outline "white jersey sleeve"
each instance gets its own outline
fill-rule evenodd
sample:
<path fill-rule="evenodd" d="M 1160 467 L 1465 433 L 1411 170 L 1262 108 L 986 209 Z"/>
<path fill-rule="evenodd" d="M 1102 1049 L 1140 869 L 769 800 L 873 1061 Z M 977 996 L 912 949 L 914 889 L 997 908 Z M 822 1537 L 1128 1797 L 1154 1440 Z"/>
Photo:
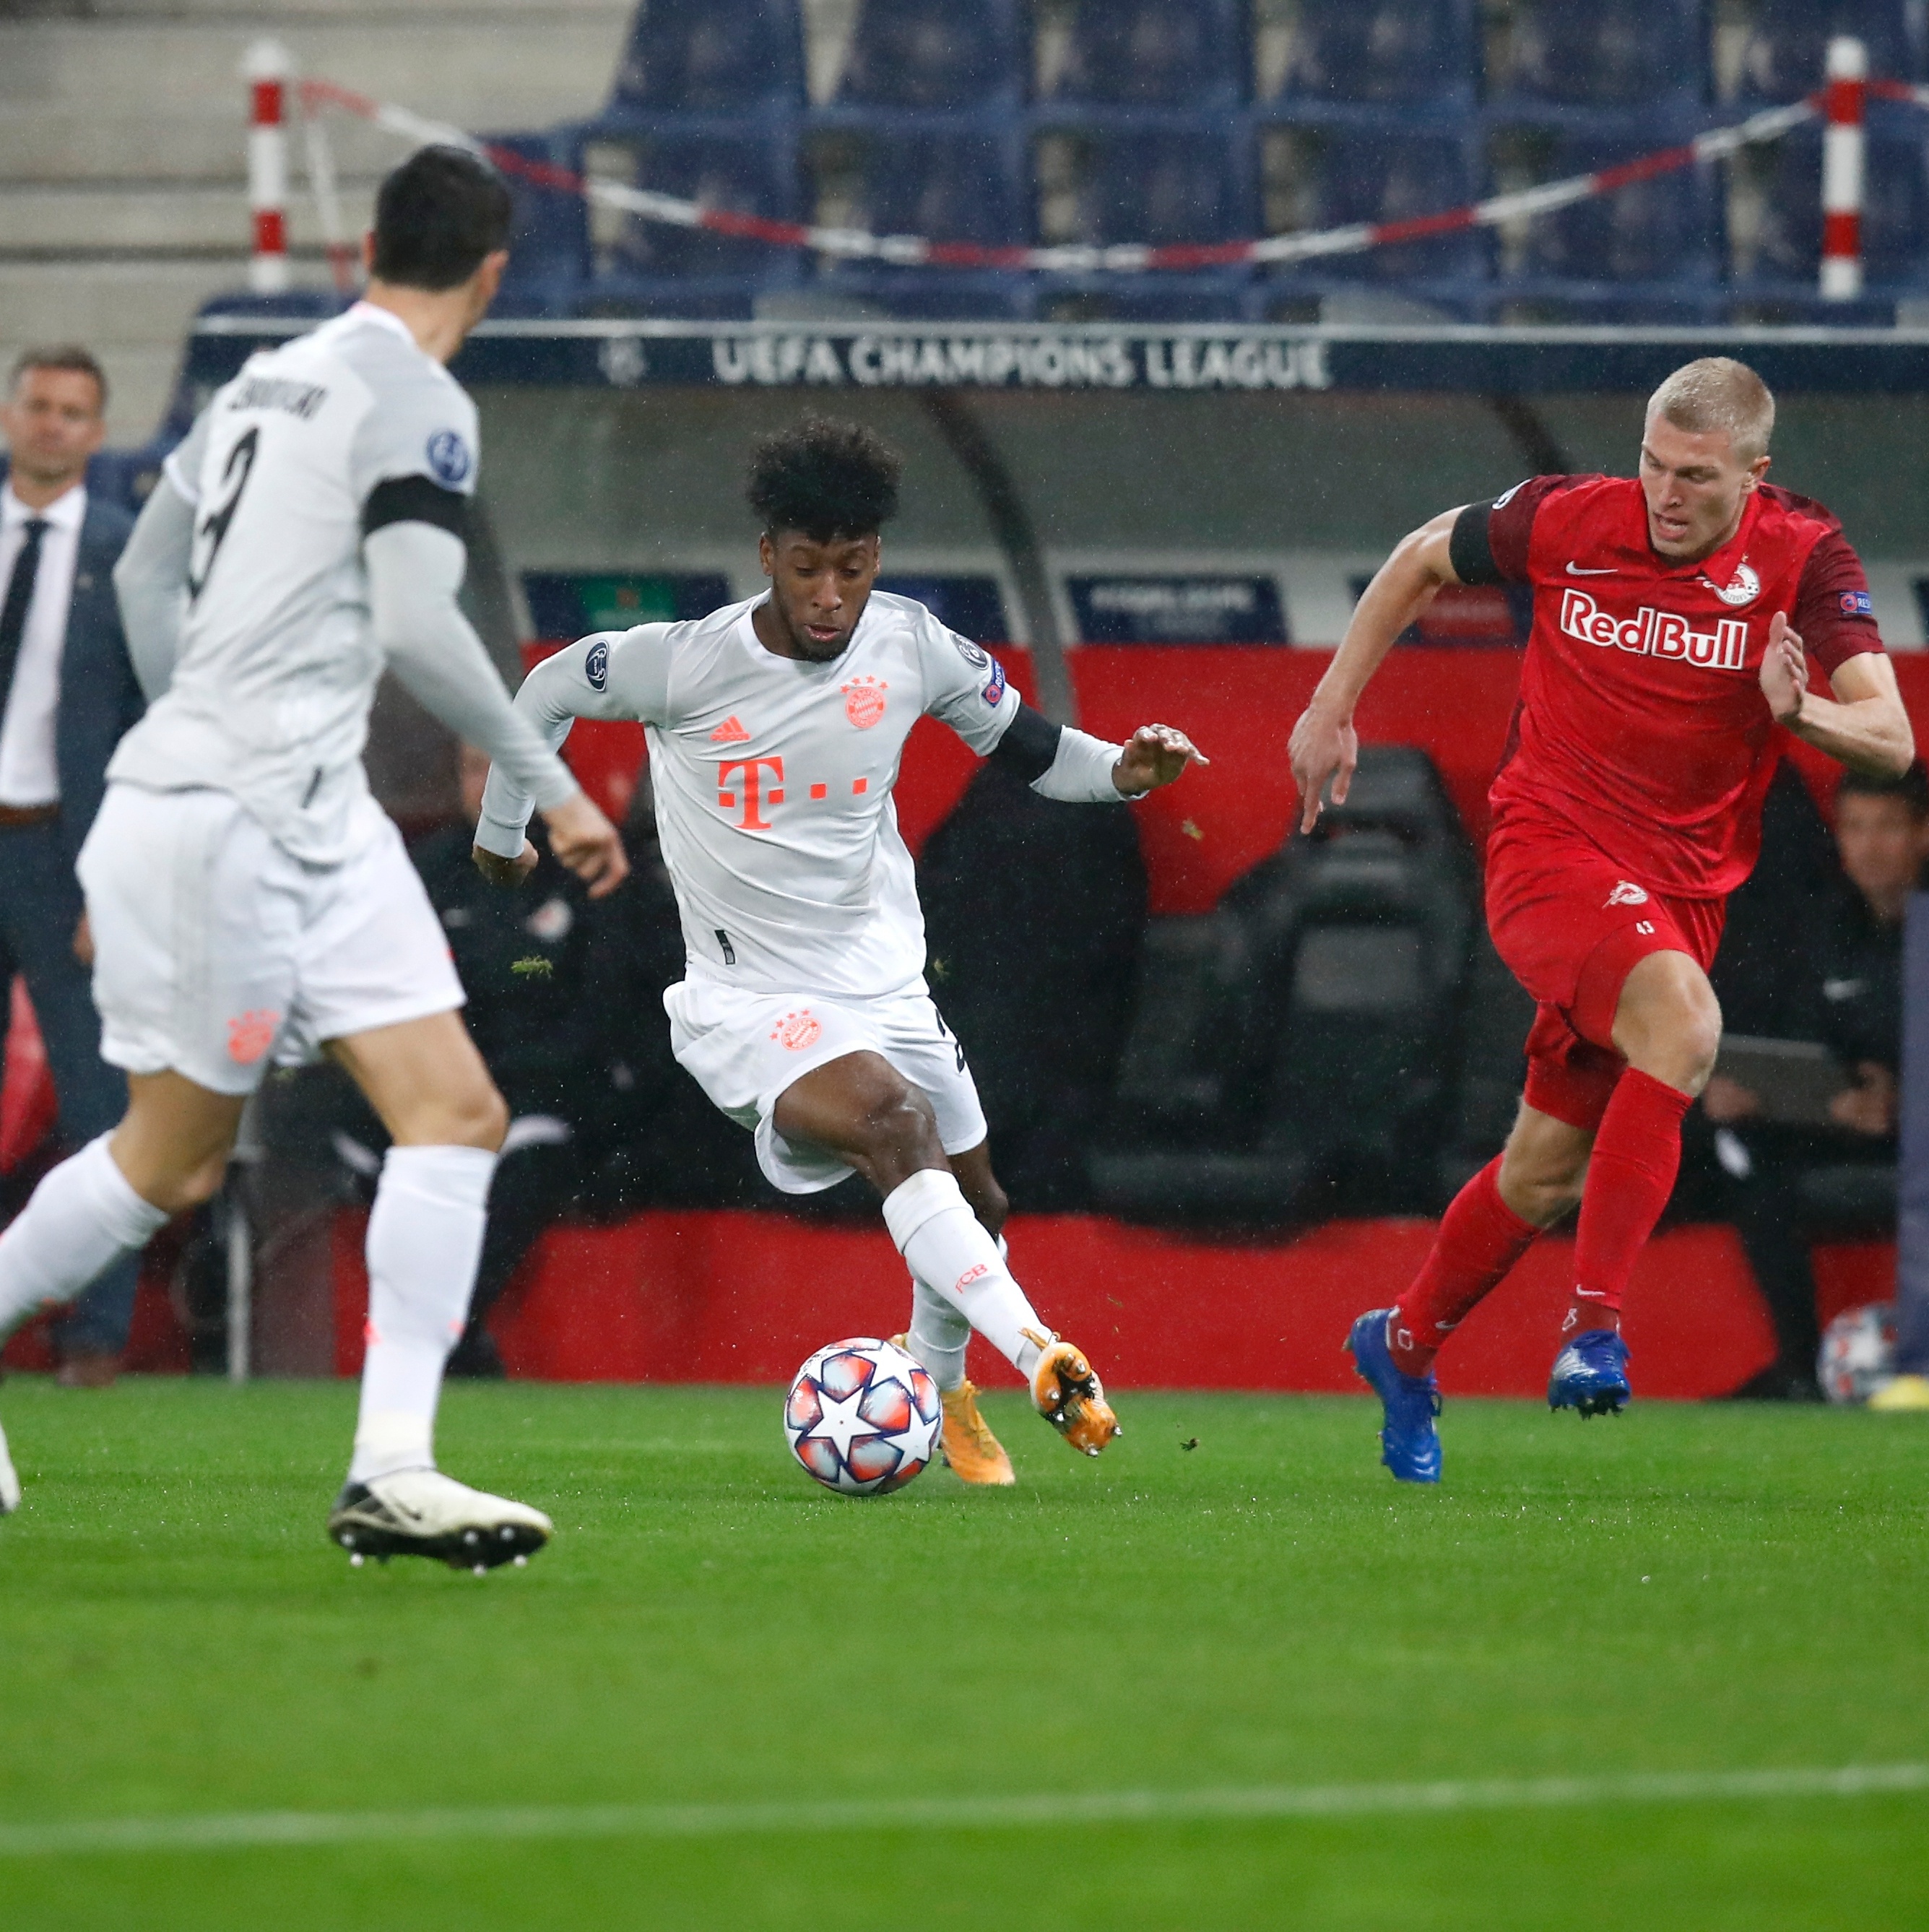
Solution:
<path fill-rule="evenodd" d="M 412 520 L 442 522 L 460 536 L 460 510 L 476 490 L 478 443 L 477 412 L 472 399 L 454 383 L 440 379 L 440 370 L 424 366 L 416 381 L 394 383 L 358 424 L 349 452 L 350 487 L 362 508 L 364 533 L 415 509 Z M 451 500 L 440 513 L 432 506 L 437 493 Z"/>
<path fill-rule="evenodd" d="M 670 722 L 671 624 L 655 622 L 621 632 L 594 633 L 545 659 L 526 676 L 515 700 L 515 711 L 530 722 L 552 751 L 560 748 L 577 718 L 634 722 L 659 727 Z M 487 783 L 475 842 L 482 849 L 508 858 L 520 854 L 536 801 L 502 766 L 493 766 Z"/>
<path fill-rule="evenodd" d="M 947 724 L 976 753 L 987 757 L 994 750 L 1021 707 L 1018 694 L 1007 682 L 1002 665 L 981 646 L 943 626 L 934 615 L 917 607 L 916 644 L 925 684 L 923 711 Z"/>

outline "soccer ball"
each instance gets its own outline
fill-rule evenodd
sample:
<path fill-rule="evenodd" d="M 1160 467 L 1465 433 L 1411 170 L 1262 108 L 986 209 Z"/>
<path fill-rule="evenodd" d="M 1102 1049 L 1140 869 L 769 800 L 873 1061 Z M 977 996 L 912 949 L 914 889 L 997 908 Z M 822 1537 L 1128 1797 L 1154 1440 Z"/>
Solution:
<path fill-rule="evenodd" d="M 1860 1405 L 1893 1378 L 1895 1334 L 1893 1307 L 1884 1303 L 1846 1310 L 1831 1321 L 1824 1334 L 1818 1358 L 1817 1378 L 1831 1402 Z"/>
<path fill-rule="evenodd" d="M 854 1338 L 826 1345 L 806 1361 L 790 1385 L 784 1408 L 784 1430 L 791 1451 L 805 1470 L 826 1487 L 848 1496 L 881 1496 L 904 1486 L 926 1467 L 934 1451 L 941 1421 L 941 1405 L 937 1387 L 927 1370 L 893 1342 L 870 1338 Z"/>

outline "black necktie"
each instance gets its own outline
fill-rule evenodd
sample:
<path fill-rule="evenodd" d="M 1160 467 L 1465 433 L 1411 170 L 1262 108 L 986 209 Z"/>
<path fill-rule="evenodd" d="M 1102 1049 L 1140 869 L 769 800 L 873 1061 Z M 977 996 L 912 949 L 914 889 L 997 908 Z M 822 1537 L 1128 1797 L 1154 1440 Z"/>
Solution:
<path fill-rule="evenodd" d="M 0 718 L 4 718 L 35 584 L 43 538 L 49 526 L 44 519 L 34 518 L 26 521 L 23 540 L 10 575 L 3 603 L 0 603 Z"/>

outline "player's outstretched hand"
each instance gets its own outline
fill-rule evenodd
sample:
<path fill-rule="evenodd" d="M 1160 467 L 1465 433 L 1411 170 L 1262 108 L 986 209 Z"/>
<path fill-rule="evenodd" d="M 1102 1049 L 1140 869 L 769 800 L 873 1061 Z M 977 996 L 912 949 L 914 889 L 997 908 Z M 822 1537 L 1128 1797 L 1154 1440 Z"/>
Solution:
<path fill-rule="evenodd" d="M 580 790 L 564 802 L 543 812 L 552 852 L 562 864 L 589 885 L 590 898 L 600 899 L 614 890 L 628 875 L 630 868 L 619 832 L 586 795 Z"/>
<path fill-rule="evenodd" d="M 1160 724 L 1139 727 L 1126 746 L 1113 769 L 1114 783 L 1123 796 L 1137 796 L 1174 782 L 1191 762 L 1207 766 L 1211 761 L 1180 731 Z"/>
<path fill-rule="evenodd" d="M 1803 638 L 1789 624 L 1786 614 L 1777 610 L 1772 617 L 1768 644 L 1760 668 L 1760 682 L 1777 724 L 1791 724 L 1800 715 L 1808 684 Z"/>
<path fill-rule="evenodd" d="M 478 844 L 472 847 L 472 862 L 490 884 L 500 888 L 512 890 L 520 886 L 534 870 L 539 860 L 535 845 L 525 838 L 520 854 L 512 859 L 487 850 Z"/>
<path fill-rule="evenodd" d="M 1301 832 L 1310 833 L 1318 818 L 1328 782 L 1331 782 L 1333 803 L 1344 803 L 1358 761 L 1358 740 L 1350 718 L 1341 718 L 1322 709 L 1316 700 L 1301 714 L 1290 736 L 1288 748 L 1289 766 L 1302 801 Z"/>

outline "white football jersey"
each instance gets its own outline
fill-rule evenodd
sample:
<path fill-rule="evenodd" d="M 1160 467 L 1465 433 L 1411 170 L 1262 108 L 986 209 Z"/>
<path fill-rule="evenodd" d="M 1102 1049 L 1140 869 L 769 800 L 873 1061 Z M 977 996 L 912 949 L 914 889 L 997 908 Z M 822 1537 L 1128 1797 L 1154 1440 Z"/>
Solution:
<path fill-rule="evenodd" d="M 926 947 L 911 858 L 899 832 L 891 795 L 906 736 L 921 716 L 939 717 L 982 756 L 995 748 L 1020 706 L 998 662 L 910 598 L 874 591 L 846 652 L 829 664 L 778 657 L 758 640 L 751 618 L 760 597 L 693 622 L 651 625 L 586 638 L 538 666 L 523 685 L 516 704 L 552 745 L 560 744 L 577 716 L 644 722 L 661 848 L 677 895 L 691 976 L 742 988 L 872 998 L 922 985 Z M 520 851 L 531 805 L 498 768 L 490 776 L 478 842 L 507 856 Z"/>
<path fill-rule="evenodd" d="M 466 392 L 388 311 L 361 303 L 309 334 L 255 356 L 214 398 L 167 466 L 170 481 L 196 508 L 186 617 L 171 684 L 116 751 L 108 778 L 158 789 L 214 788 L 236 796 L 291 855 L 310 863 L 340 863 L 380 831 L 362 763 L 369 712 L 385 662 L 372 634 L 361 547 L 370 494 L 386 482 L 472 495 L 478 454 L 476 410 Z"/>

